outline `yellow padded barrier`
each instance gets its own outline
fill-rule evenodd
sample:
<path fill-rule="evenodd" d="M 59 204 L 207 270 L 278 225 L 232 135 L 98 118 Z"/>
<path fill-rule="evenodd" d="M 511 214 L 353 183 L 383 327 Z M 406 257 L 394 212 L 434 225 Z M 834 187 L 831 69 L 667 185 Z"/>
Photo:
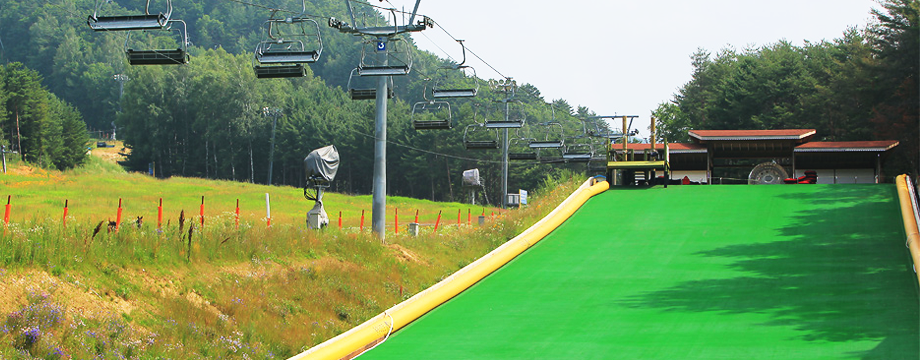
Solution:
<path fill-rule="evenodd" d="M 352 357 L 367 348 L 381 341 L 391 332 L 395 332 L 436 307 L 452 298 L 493 272 L 536 243 L 554 230 L 566 220 L 591 197 L 609 189 L 608 182 L 590 178 L 551 212 L 535 224 L 514 238 L 438 283 L 352 329 L 289 359 L 292 360 L 317 359 L 339 359 Z"/>
<path fill-rule="evenodd" d="M 920 234 L 914 212 L 914 207 L 911 200 L 911 194 L 907 178 L 907 175 L 901 175 L 896 178 L 896 182 L 901 209 L 902 218 L 907 239 L 907 243 L 915 268 L 920 264 Z M 917 274 L 918 280 L 920 284 L 920 274 Z"/>

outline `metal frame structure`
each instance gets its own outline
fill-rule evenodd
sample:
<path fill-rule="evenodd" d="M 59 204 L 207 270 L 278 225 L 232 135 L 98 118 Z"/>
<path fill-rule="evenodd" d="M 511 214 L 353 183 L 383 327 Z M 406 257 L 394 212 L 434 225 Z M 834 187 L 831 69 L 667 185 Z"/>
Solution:
<path fill-rule="evenodd" d="M 474 68 L 464 65 L 466 60 L 465 47 L 463 44 L 463 40 L 456 40 L 461 45 L 463 52 L 463 57 L 461 62 L 456 65 L 444 68 L 441 70 L 463 71 L 468 69 L 473 73 L 469 77 L 473 79 L 475 83 L 475 87 L 471 88 L 442 88 L 438 86 L 442 80 L 438 79 L 432 87 L 431 91 L 433 99 L 450 98 L 468 98 L 477 96 L 479 88 L 479 84 L 476 80 L 476 73 Z"/>
<path fill-rule="evenodd" d="M 301 77 L 306 75 L 304 64 L 314 63 L 319 60 L 323 50 L 323 43 L 318 23 L 312 19 L 302 17 L 303 13 L 297 16 L 281 19 L 271 18 L 262 24 L 266 29 L 266 38 L 258 44 L 254 52 L 253 61 L 253 68 L 257 78 L 284 78 Z M 307 44 L 315 45 L 308 50 Z M 284 31 L 285 27 L 294 31 Z M 304 12 L 306 7 L 304 0 Z"/>
<path fill-rule="evenodd" d="M 189 60 L 189 56 L 187 52 L 188 39 L 186 23 L 181 20 L 168 20 L 165 27 L 152 30 L 143 30 L 146 31 L 177 31 L 181 36 L 180 46 L 176 49 L 136 50 L 128 47 L 131 37 L 131 33 L 129 30 L 125 42 L 125 53 L 130 65 L 176 65 L 187 64 Z M 172 28 L 174 23 L 180 23 L 182 26 L 182 30 Z"/>
<path fill-rule="evenodd" d="M 478 134 L 483 134 L 493 132 L 492 130 L 487 128 L 482 124 L 476 123 L 467 126 L 464 130 L 463 141 L 464 147 L 468 150 L 488 150 L 499 149 L 500 147 L 499 141 L 500 141 L 498 132 L 494 132 L 494 140 L 491 135 L 488 140 Z"/>
<path fill-rule="evenodd" d="M 450 103 L 442 100 L 430 100 L 426 97 L 425 101 L 416 102 L 413 106 L 410 117 L 414 130 L 440 130 L 451 129 L 452 125 L 452 116 Z M 446 117 L 439 117 L 439 113 L 446 111 Z"/>
<path fill-rule="evenodd" d="M 407 68 L 405 72 L 369 74 L 370 69 L 359 67 L 353 71 L 360 76 L 377 76 L 377 87 L 374 93 L 376 104 L 374 147 L 375 151 L 374 158 L 372 208 L 372 227 L 373 231 L 381 241 L 385 243 L 386 179 L 387 104 L 390 93 L 391 75 L 406 75 L 412 68 Z M 388 46 L 398 35 L 411 32 L 420 32 L 433 25 L 432 21 L 425 16 L 417 24 L 415 21 L 421 0 L 417 0 L 408 21 L 402 25 L 398 25 L 398 19 L 395 15 L 395 10 L 391 10 L 393 26 L 368 26 L 366 20 L 363 25 L 359 26 L 350 0 L 344 0 L 351 22 L 350 24 L 331 17 L 328 22 L 329 26 L 343 33 L 375 38 L 377 53 L 377 65 L 388 66 L 389 57 L 387 53 Z M 362 63 L 368 59 L 366 52 L 362 57 Z M 350 89 L 353 100 L 357 94 Z M 366 92 L 363 96 L 371 95 Z"/>
<path fill-rule="evenodd" d="M 120 31 L 161 29 L 167 26 L 171 18 L 172 8 L 171 0 L 165 0 L 167 11 L 155 14 L 150 14 L 150 0 L 146 0 L 145 13 L 137 15 L 103 16 L 98 15 L 101 5 L 109 2 L 105 0 L 96 0 L 96 5 L 93 14 L 87 18 L 87 23 L 92 30 L 97 31 Z"/>
<path fill-rule="evenodd" d="M 376 99 L 377 87 L 360 87 L 353 85 L 353 80 L 361 77 L 357 75 L 358 68 L 354 68 L 351 72 L 346 86 L 349 94 L 352 100 L 371 100 Z M 389 83 L 387 87 L 387 99 L 391 99 L 395 96 L 392 78 L 388 78 Z"/>

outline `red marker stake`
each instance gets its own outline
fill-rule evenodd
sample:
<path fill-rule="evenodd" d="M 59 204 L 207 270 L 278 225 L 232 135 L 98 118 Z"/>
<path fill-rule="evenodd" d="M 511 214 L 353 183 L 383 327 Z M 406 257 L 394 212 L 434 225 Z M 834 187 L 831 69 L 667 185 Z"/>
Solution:
<path fill-rule="evenodd" d="M 115 229 L 117 233 L 119 230 L 122 217 L 122 200 L 123 199 L 119 198 L 119 202 L 117 210 L 116 222 Z"/>
<path fill-rule="evenodd" d="M 342 227 L 342 213 L 343 212 L 339 211 L 338 222 L 338 227 L 341 231 Z"/>
<path fill-rule="evenodd" d="M 417 208 L 415 216 L 415 223 L 418 224 L 419 222 L 418 218 L 419 214 L 419 210 Z"/>
<path fill-rule="evenodd" d="M 200 214 L 200 223 L 202 228 L 204 228 L 205 221 L 204 216 L 204 196 L 201 197 Z"/>
<path fill-rule="evenodd" d="M 461 211 L 459 208 L 458 210 L 457 222 L 458 228 L 461 224 Z"/>
<path fill-rule="evenodd" d="M 8 201 L 5 207 L 4 220 L 4 224 L 7 226 L 10 220 L 11 208 L 11 195 L 8 196 Z"/>
<path fill-rule="evenodd" d="M 468 207 L 468 226 L 471 225 L 471 211 Z"/>
<path fill-rule="evenodd" d="M 360 231 L 364 232 L 363 231 L 363 229 L 365 217 L 365 210 L 362 210 L 362 212 L 360 222 Z"/>
<path fill-rule="evenodd" d="M 157 229 L 161 231 L 162 223 L 162 215 L 163 217 L 162 208 L 162 198 L 159 198 L 158 212 L 157 219 Z"/>
<path fill-rule="evenodd" d="M 394 230 L 395 234 L 398 234 L 399 229 L 398 216 L 398 208 L 396 208 L 395 211 L 395 217 Z"/>
<path fill-rule="evenodd" d="M 239 228 L 239 213 L 240 215 L 239 206 L 239 199 L 236 200 L 235 218 L 235 222 L 236 228 Z"/>
<path fill-rule="evenodd" d="M 436 230 L 437 232 L 438 228 L 441 218 L 441 212 L 439 209 L 439 211 L 436 222 L 434 229 L 435 232 Z"/>
<path fill-rule="evenodd" d="M 62 221 L 64 229 L 67 225 L 68 205 L 68 201 L 69 202 L 66 198 L 65 200 L 65 204 L 64 208 Z"/>

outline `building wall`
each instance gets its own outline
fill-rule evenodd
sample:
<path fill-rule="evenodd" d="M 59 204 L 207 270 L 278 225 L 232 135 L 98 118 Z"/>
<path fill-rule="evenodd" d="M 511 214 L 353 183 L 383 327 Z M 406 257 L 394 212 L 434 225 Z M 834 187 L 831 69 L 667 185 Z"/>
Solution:
<path fill-rule="evenodd" d="M 818 177 L 818 184 L 849 184 L 858 183 L 862 184 L 869 183 L 875 183 L 876 181 L 874 169 L 796 169 L 795 173 L 795 177 L 804 176 L 804 172 L 808 170 L 816 170 Z"/>

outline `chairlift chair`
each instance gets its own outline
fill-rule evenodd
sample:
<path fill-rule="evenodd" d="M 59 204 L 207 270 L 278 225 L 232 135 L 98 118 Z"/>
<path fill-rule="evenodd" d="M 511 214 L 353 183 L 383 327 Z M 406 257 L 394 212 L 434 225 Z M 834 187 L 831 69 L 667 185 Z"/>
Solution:
<path fill-rule="evenodd" d="M 530 142 L 534 140 L 531 138 L 518 138 L 510 140 L 509 146 L 511 150 L 509 150 L 509 160 L 516 161 L 538 160 L 538 156 L 537 152 L 529 147 Z"/>
<path fill-rule="evenodd" d="M 463 44 L 463 40 L 457 40 L 460 44 L 463 50 L 463 56 L 462 60 L 459 64 L 441 69 L 447 71 L 459 71 L 464 78 L 469 78 L 473 80 L 475 84 L 475 87 L 469 88 L 443 87 L 439 86 L 443 79 L 439 79 L 432 88 L 432 94 L 433 98 L 467 98 L 474 97 L 478 94 L 479 84 L 476 80 L 476 72 L 472 67 L 464 65 L 466 58 L 465 51 L 465 47 Z M 471 71 L 470 75 L 466 75 L 466 71 Z"/>
<path fill-rule="evenodd" d="M 169 20 L 166 27 L 159 29 L 163 31 L 177 31 L 181 36 L 180 46 L 176 49 L 136 50 L 128 47 L 131 33 L 129 31 L 125 44 L 125 52 L 130 65 L 174 65 L 187 64 L 189 60 L 189 56 L 187 52 L 187 47 L 188 41 L 185 22 L 181 20 Z M 172 29 L 172 24 L 178 23 L 182 25 L 182 29 Z"/>
<path fill-rule="evenodd" d="M 315 20 L 304 18 L 295 17 L 283 19 L 270 19 L 264 23 L 267 30 L 267 38 L 259 43 L 254 53 L 253 68 L 258 78 L 278 78 L 301 77 L 306 75 L 304 64 L 313 63 L 320 59 L 323 47 L 318 25 Z"/>
<path fill-rule="evenodd" d="M 509 109 L 508 114 L 508 119 L 494 120 L 486 120 L 484 125 L 488 128 L 492 129 L 509 128 L 521 128 L 524 124 L 525 120 L 524 119 L 523 107 L 519 107 L 521 113 L 518 113 Z M 510 106 L 514 103 L 519 103 L 515 100 L 503 100 L 502 102 Z M 517 115 L 517 118 L 513 117 Z"/>
<path fill-rule="evenodd" d="M 362 49 L 362 58 L 357 70 L 358 76 L 397 76 L 406 75 L 411 71 L 412 59 L 409 50 L 409 45 L 401 39 L 394 37 L 385 43 L 376 41 L 376 39 L 366 41 Z M 377 56 L 379 52 L 384 52 L 382 58 Z"/>
<path fill-rule="evenodd" d="M 350 74 L 347 86 L 349 94 L 352 100 L 372 100 L 376 99 L 377 90 L 376 85 L 376 80 L 373 84 L 366 86 L 358 86 L 359 80 L 356 79 L 361 77 L 357 75 L 358 69 L 354 68 Z M 394 92 L 392 78 L 388 79 L 389 83 L 387 87 L 387 99 L 392 99 L 394 96 Z"/>
<path fill-rule="evenodd" d="M 467 126 L 464 131 L 463 139 L 464 145 L 467 150 L 490 150 L 499 148 L 499 136 L 498 132 L 493 131 L 478 123 Z"/>
<path fill-rule="evenodd" d="M 581 163 L 588 163 L 592 159 L 594 152 L 592 144 L 574 144 L 572 145 L 567 145 L 563 152 L 562 157 L 566 162 Z"/>
<path fill-rule="evenodd" d="M 87 23 L 93 31 L 120 31 L 161 29 L 167 26 L 171 16 L 172 10 L 171 0 L 165 0 L 166 11 L 154 14 L 150 14 L 150 0 L 147 0 L 144 14 L 125 15 L 113 16 L 98 16 L 99 10 L 104 3 L 109 3 L 105 0 L 96 0 L 96 6 L 93 14 L 87 18 Z"/>
<path fill-rule="evenodd" d="M 539 123 L 535 126 L 543 129 L 543 139 L 536 139 L 529 144 L 530 147 L 535 149 L 550 148 L 550 149 L 557 148 L 562 148 L 564 145 L 564 127 L 560 123 L 553 121 L 549 122 Z"/>
<path fill-rule="evenodd" d="M 437 130 L 450 129 L 452 126 L 452 117 L 450 104 L 445 101 L 441 101 L 432 100 L 414 103 L 411 115 L 411 119 L 414 129 L 419 130 Z"/>

